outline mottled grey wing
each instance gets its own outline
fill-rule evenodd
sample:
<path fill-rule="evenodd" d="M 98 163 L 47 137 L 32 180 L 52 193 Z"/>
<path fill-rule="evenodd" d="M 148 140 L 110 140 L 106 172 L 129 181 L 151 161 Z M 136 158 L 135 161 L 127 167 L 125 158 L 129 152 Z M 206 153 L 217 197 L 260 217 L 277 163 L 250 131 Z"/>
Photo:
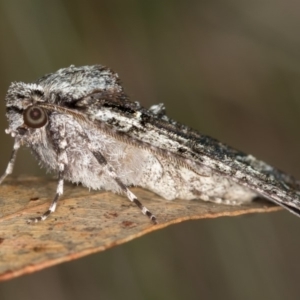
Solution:
<path fill-rule="evenodd" d="M 114 136 L 130 143 L 150 150 L 170 159 L 183 164 L 200 174 L 206 169 L 208 169 L 230 178 L 239 184 L 249 188 L 266 198 L 282 206 L 299 216 L 300 200 L 299 202 L 300 184 L 293 177 L 286 174 L 251 156 L 227 146 L 216 140 L 195 131 L 170 119 L 164 115 L 154 113 L 153 110 L 147 110 L 139 106 L 138 102 L 132 102 L 122 98 L 114 97 L 101 97 L 101 94 L 95 94 L 79 100 L 75 105 L 79 108 L 84 109 L 86 114 L 90 116 L 94 121 L 105 124 L 113 130 Z"/>

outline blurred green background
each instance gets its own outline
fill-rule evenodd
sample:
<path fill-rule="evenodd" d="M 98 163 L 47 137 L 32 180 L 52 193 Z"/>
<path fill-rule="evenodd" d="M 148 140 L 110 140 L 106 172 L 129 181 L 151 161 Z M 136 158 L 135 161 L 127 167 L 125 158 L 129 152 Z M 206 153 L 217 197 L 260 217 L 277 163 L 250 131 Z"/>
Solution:
<path fill-rule="evenodd" d="M 292 0 L 219 0 L 215 1 L 125 0 L 96 1 L 60 0 L 45 1 L 31 0 L 0 0 L 0 93 L 3 100 L 0 106 L 1 148 L 0 169 L 4 171 L 12 148 L 12 139 L 3 132 L 6 126 L 4 97 L 10 81 L 30 82 L 45 74 L 70 65 L 104 64 L 119 73 L 126 90 L 133 100 L 139 101 L 146 107 L 159 102 L 165 103 L 169 116 L 204 133 L 215 137 L 239 149 L 252 154 L 300 178 L 299 156 L 300 144 L 298 129 L 300 122 L 300 3 Z M 0 284 L 0 299 L 57 299 L 275 299 L 299 299 L 300 266 L 296 259 L 300 250 L 300 220 L 285 211 L 277 213 L 185 222 L 148 235 L 110 250 Z M 26 148 L 18 156 L 15 174 L 45 175 L 45 170 L 41 170 Z"/>

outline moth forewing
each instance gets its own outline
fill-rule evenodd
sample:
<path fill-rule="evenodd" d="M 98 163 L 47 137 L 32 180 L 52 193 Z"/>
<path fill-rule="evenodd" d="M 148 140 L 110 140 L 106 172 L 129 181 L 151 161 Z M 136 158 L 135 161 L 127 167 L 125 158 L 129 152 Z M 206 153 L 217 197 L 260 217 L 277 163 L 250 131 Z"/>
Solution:
<path fill-rule="evenodd" d="M 157 158 L 162 157 L 167 158 L 167 162 L 172 161 L 175 166 L 182 166 L 191 170 L 199 175 L 198 179 L 203 185 L 204 190 L 207 182 L 212 180 L 212 185 L 216 185 L 214 189 L 222 188 L 223 183 L 228 192 L 223 199 L 213 193 L 210 200 L 207 194 L 202 196 L 203 199 L 231 204 L 244 202 L 240 193 L 247 195 L 252 199 L 256 196 L 260 195 L 287 208 L 290 206 L 297 209 L 299 206 L 299 195 L 295 189 L 295 179 L 253 157 L 231 148 L 210 137 L 202 135 L 195 131 L 170 119 L 164 115 L 157 116 L 152 110 L 138 109 L 133 105 L 127 104 L 128 109 L 125 114 L 122 107 L 115 105 L 115 103 L 107 102 L 104 108 L 99 107 L 87 108 L 87 113 L 91 114 L 96 111 L 96 120 L 109 124 L 117 132 L 116 137 L 123 140 L 127 138 L 127 142 L 151 151 Z M 232 196 L 235 191 L 240 199 L 231 200 Z M 233 191 L 228 190 L 228 181 L 232 181 L 230 185 L 234 186 Z M 195 197 L 199 196 L 201 191 L 195 189 Z M 210 177 L 208 180 L 199 177 Z M 238 189 L 236 183 L 241 186 Z M 181 188 L 180 183 L 177 187 Z M 178 197 L 185 198 L 182 195 Z M 229 193 L 231 197 L 227 197 Z M 299 190 L 299 183 L 297 187 Z"/>

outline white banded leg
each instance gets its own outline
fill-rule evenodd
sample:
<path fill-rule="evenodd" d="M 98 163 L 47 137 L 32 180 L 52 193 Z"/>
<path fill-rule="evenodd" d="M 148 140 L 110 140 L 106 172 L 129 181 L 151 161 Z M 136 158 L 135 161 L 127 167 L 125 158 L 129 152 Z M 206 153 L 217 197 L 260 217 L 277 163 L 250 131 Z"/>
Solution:
<path fill-rule="evenodd" d="M 151 213 L 138 199 L 121 181 L 118 177 L 114 177 L 114 178 L 116 182 L 121 188 L 126 195 L 128 199 L 136 205 L 141 211 L 144 215 L 148 216 L 151 221 L 155 224 L 158 224 L 156 216 Z"/>
<path fill-rule="evenodd" d="M 55 196 L 48 210 L 40 216 L 28 219 L 27 222 L 28 223 L 36 223 L 42 221 L 44 221 L 49 215 L 55 211 L 59 197 L 63 194 L 64 175 L 64 170 L 60 171 L 59 172 L 59 176 L 58 183 Z"/>
<path fill-rule="evenodd" d="M 56 142 L 57 142 L 58 152 L 58 163 L 59 167 L 58 178 L 58 182 L 55 196 L 48 210 L 40 216 L 39 217 L 31 218 L 27 220 L 27 223 L 36 223 L 40 221 L 44 221 L 49 215 L 55 211 L 59 198 L 63 193 L 65 167 L 68 163 L 68 160 L 66 150 L 67 144 L 65 138 L 65 128 L 66 127 L 62 126 L 59 129 L 59 134 L 60 134 L 59 138 Z"/>
<path fill-rule="evenodd" d="M 116 183 L 117 183 L 129 200 L 135 204 L 141 211 L 144 215 L 148 216 L 151 221 L 155 224 L 157 224 L 158 223 L 156 218 L 138 199 L 127 187 L 116 174 L 112 167 L 108 165 L 108 164 L 104 156 L 98 151 L 99 152 L 92 152 L 95 157 L 100 164 L 103 165 L 103 171 L 105 171 L 110 177 L 114 179 Z"/>
<path fill-rule="evenodd" d="M 17 152 L 20 147 L 20 143 L 19 139 L 16 138 L 14 144 L 10 159 L 6 169 L 4 173 L 0 178 L 0 185 L 6 177 L 12 173 L 16 158 Z"/>

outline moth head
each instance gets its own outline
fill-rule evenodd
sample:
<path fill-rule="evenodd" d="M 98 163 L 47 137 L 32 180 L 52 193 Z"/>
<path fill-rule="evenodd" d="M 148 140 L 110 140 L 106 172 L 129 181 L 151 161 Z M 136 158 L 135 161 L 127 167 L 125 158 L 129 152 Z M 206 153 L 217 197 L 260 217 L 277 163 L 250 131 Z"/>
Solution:
<path fill-rule="evenodd" d="M 38 128 L 43 127 L 47 123 L 48 119 L 47 113 L 43 108 L 39 107 L 39 103 L 45 102 L 44 97 L 44 91 L 42 87 L 36 84 L 27 84 L 20 82 L 15 82 L 10 85 L 6 97 L 6 105 L 7 111 L 6 115 L 8 119 L 10 131 L 14 132 L 20 127 L 25 125 L 26 128 Z"/>

